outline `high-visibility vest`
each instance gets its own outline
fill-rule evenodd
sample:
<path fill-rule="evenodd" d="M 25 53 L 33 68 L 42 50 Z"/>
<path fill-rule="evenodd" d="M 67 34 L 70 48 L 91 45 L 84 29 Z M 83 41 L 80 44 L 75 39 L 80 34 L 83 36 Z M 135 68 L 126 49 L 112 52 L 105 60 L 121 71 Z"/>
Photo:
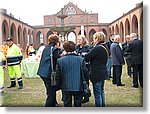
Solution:
<path fill-rule="evenodd" d="M 6 59 L 7 59 L 7 63 L 9 67 L 10 66 L 21 64 L 20 63 L 22 59 L 22 53 L 19 47 L 15 44 L 14 44 L 10 47 L 8 47 Z"/>
<path fill-rule="evenodd" d="M 0 48 L 0 52 L 1 50 L 6 58 L 8 46 L 6 45 L 1 45 Z"/>

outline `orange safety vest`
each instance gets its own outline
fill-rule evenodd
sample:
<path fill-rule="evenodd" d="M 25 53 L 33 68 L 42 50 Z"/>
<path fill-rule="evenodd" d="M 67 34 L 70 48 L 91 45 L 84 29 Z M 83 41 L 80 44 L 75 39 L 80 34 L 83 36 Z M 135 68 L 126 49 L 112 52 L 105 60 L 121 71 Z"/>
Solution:
<path fill-rule="evenodd" d="M 1 45 L 0 48 L 0 49 L 3 53 L 5 57 L 5 60 L 6 58 L 8 47 L 7 45 L 3 46 L 5 45 Z"/>

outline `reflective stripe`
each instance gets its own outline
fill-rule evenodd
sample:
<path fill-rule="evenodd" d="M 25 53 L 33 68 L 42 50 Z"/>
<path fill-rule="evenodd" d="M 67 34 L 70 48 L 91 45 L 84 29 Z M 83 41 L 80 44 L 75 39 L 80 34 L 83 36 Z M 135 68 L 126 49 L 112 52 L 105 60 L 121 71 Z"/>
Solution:
<path fill-rule="evenodd" d="M 8 66 L 14 65 L 18 65 L 20 62 L 19 60 L 18 62 L 8 63 Z"/>
<path fill-rule="evenodd" d="M 11 79 L 12 82 L 17 80 L 15 80 L 15 79 Z"/>
<path fill-rule="evenodd" d="M 17 80 L 20 81 L 22 81 L 22 79 Z"/>
<path fill-rule="evenodd" d="M 14 80 L 16 78 L 10 78 L 10 80 Z"/>
<path fill-rule="evenodd" d="M 6 58 L 13 58 L 18 57 L 22 57 L 22 55 L 18 56 L 6 56 Z"/>
<path fill-rule="evenodd" d="M 20 64 L 23 57 L 24 56 L 16 56 L 12 57 L 7 57 L 7 62 L 8 66 L 16 65 Z"/>

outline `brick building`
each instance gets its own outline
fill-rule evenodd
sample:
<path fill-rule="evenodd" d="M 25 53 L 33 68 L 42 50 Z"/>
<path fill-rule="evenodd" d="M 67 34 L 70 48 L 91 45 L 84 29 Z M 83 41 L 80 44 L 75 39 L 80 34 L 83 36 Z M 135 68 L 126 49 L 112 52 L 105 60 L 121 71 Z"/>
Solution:
<path fill-rule="evenodd" d="M 64 19 L 64 26 L 72 26 L 76 28 L 72 31 L 67 32 L 65 35 L 67 40 L 73 40 L 75 43 L 77 35 L 81 34 L 81 33 L 85 35 L 89 42 L 93 41 L 92 37 L 95 32 L 99 31 L 103 31 L 107 37 L 108 38 L 109 33 L 113 33 L 121 35 L 122 39 L 122 41 L 124 41 L 125 35 L 132 33 L 130 32 L 134 32 L 138 33 L 139 37 L 139 38 L 143 39 L 143 2 L 139 4 L 137 4 L 135 8 L 132 9 L 128 12 L 112 22 L 113 23 L 99 23 L 98 20 L 98 13 L 95 13 L 83 11 L 71 2 L 68 3 L 68 4 L 64 6 L 63 11 L 64 14 L 68 16 L 68 17 Z M 6 39 L 9 37 L 13 38 L 15 42 L 21 44 L 22 47 L 25 48 L 27 42 L 32 43 L 34 43 L 36 48 L 42 43 L 42 42 L 47 43 L 47 37 L 51 34 L 55 33 L 60 34 L 57 32 L 55 32 L 50 29 L 52 28 L 61 26 L 61 21 L 57 16 L 61 14 L 62 10 L 53 15 L 45 15 L 44 18 L 44 25 L 38 26 L 31 26 L 24 22 L 20 21 L 21 20 L 14 18 L 15 17 L 11 14 L 7 14 L 7 10 L 1 8 L 0 13 L 1 11 L 0 18 L 0 25 L 2 29 L 0 29 L 0 39 L 0 44 Z M 83 31 L 80 31 L 82 27 Z"/>

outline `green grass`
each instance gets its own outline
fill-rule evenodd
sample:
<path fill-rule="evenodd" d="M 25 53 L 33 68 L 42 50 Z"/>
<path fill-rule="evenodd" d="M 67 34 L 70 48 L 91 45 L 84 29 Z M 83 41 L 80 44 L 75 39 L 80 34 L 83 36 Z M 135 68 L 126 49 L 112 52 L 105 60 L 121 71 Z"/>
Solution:
<path fill-rule="evenodd" d="M 17 90 L 18 87 L 8 89 L 7 87 L 10 83 L 9 77 L 8 75 L 7 68 L 5 71 L 5 83 L 4 98 L 4 102 L 3 106 L 10 106 L 8 107 L 15 106 L 44 106 L 45 101 L 46 97 L 45 88 L 43 82 L 40 78 L 36 77 L 37 78 L 26 78 L 23 76 L 24 85 L 24 89 L 20 90 Z M 124 87 L 118 87 L 115 85 L 113 85 L 111 80 L 106 80 L 105 83 L 105 93 L 106 103 L 106 107 L 142 107 L 143 105 L 142 88 L 132 88 L 132 78 L 127 78 L 126 72 L 126 68 L 124 65 L 123 70 L 122 82 L 126 84 Z M 93 106 L 94 108 L 94 97 L 92 93 L 92 97 L 91 95 L 90 100 L 88 103 L 83 104 L 84 107 L 89 107 Z M 58 91 L 57 94 L 57 99 L 60 106 L 63 106 L 63 102 L 61 100 L 61 91 Z M 92 86 L 90 83 L 90 87 L 93 94 Z"/>

